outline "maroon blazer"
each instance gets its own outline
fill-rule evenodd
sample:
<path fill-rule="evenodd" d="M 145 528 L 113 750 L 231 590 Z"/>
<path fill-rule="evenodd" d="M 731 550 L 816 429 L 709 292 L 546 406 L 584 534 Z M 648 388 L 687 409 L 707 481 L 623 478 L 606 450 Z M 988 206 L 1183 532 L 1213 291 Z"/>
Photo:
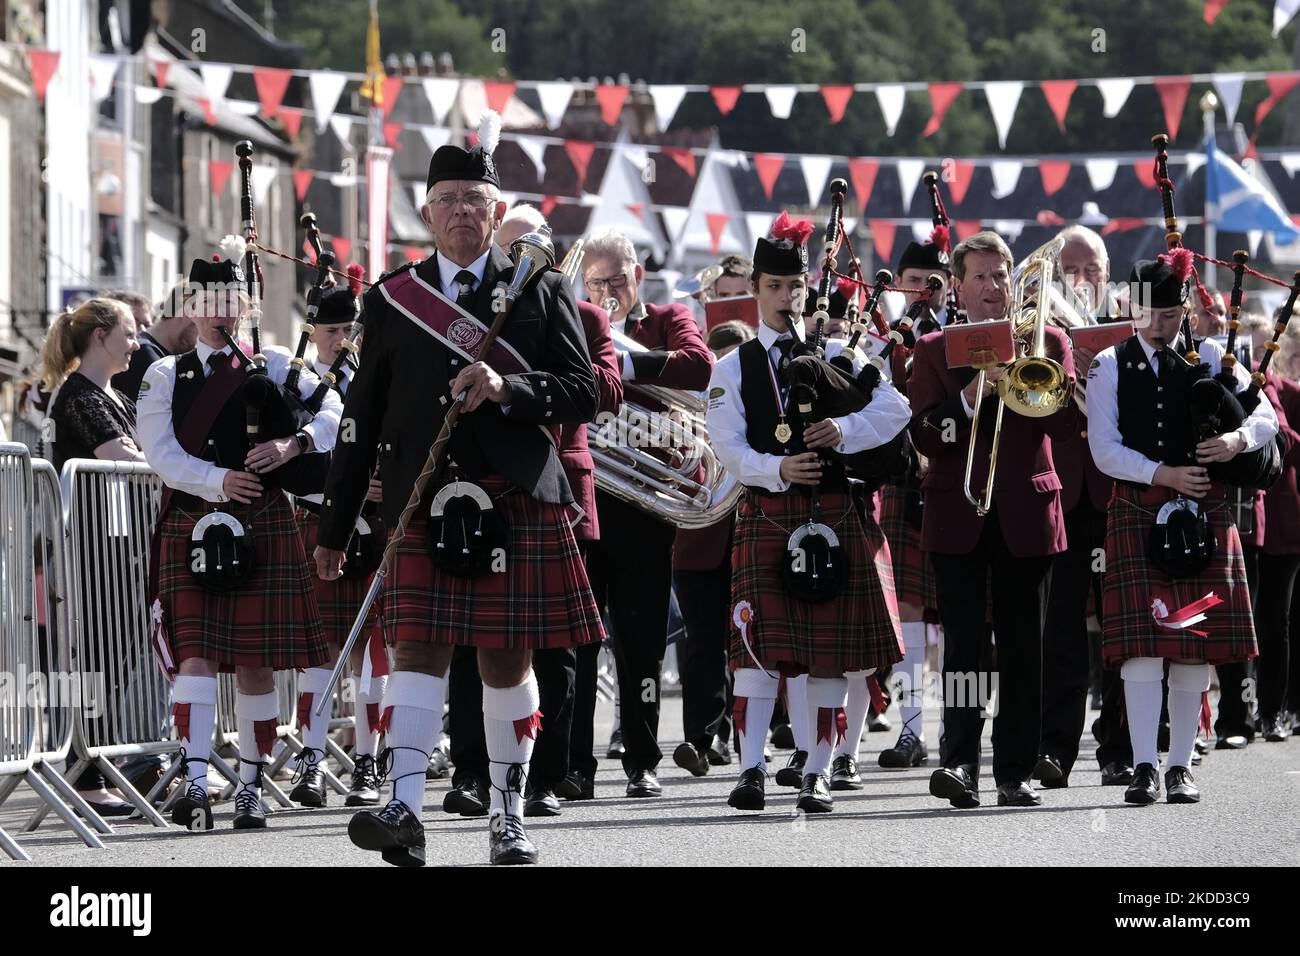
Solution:
<path fill-rule="evenodd" d="M 1265 516 L 1262 548 L 1266 555 L 1300 555 L 1300 492 L 1297 485 L 1297 470 L 1300 466 L 1300 433 L 1289 423 L 1292 418 L 1300 425 L 1300 384 L 1269 373 L 1264 390 L 1276 411 L 1280 432 L 1287 448 L 1280 477 L 1263 495 Z"/>
<path fill-rule="evenodd" d="M 1086 436 L 1087 416 L 1074 404 L 1060 414 L 1073 416 L 1075 426 L 1068 437 L 1062 440 L 1052 439 L 1052 452 L 1055 468 L 1061 481 L 1062 511 L 1067 514 L 1077 506 L 1086 487 L 1089 499 L 1094 508 L 1104 512 L 1107 508 L 1113 487 L 1113 479 L 1099 470 L 1095 463 Z"/>
<path fill-rule="evenodd" d="M 719 568 L 729 558 L 735 521 L 735 510 L 713 524 L 700 529 L 677 529 L 674 541 L 672 566 L 674 571 L 710 571 Z"/>
<path fill-rule="evenodd" d="M 971 425 L 961 403 L 961 390 L 974 376 L 974 369 L 951 370 L 947 366 L 942 331 L 924 335 L 917 343 L 907 390 L 913 411 L 911 434 L 918 450 L 930 459 L 929 470 L 921 485 L 925 495 L 922 550 L 950 554 L 966 554 L 976 547 L 985 522 L 963 495 L 963 478 Z M 1017 557 L 1045 556 L 1066 550 L 1066 538 L 1061 498 L 1062 484 L 1054 466 L 1052 440 L 1065 441 L 1078 432 L 1076 416 L 1069 406 L 1057 414 L 1041 418 L 1028 418 L 1008 409 L 1004 414 L 994 495 L 1001 530 L 1009 551 Z M 976 494 L 985 486 L 996 402 L 991 396 L 982 409 L 972 486 Z M 1047 354 L 1061 363 L 1072 381 L 1074 374 L 1072 351 L 1065 333 L 1051 326 L 1047 330 Z M 945 420 L 957 423 L 952 442 L 944 442 Z"/>
<path fill-rule="evenodd" d="M 634 362 L 657 367 L 657 375 L 642 375 L 640 368 L 633 382 L 701 392 L 708 387 L 714 360 L 689 309 L 683 304 L 658 305 L 646 304 L 646 316 L 640 322 L 626 324 L 625 331 L 628 336 L 648 349 L 650 353 L 635 353 Z"/>
<path fill-rule="evenodd" d="M 586 513 L 574 527 L 575 537 L 581 542 L 599 539 L 599 527 L 595 502 L 594 463 L 589 450 L 586 424 L 567 424 L 561 426 L 558 447 L 559 460 L 569 481 L 576 504 Z M 598 388 L 598 412 L 616 412 L 623 401 L 623 385 L 611 336 L 608 312 L 589 302 L 578 301 L 578 313 L 582 322 Z"/>

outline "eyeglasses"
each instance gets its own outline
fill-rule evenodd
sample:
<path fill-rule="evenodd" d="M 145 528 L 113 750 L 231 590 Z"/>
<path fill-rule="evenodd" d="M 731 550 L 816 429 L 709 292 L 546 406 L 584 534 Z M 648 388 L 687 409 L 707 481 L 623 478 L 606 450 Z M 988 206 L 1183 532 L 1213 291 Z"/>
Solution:
<path fill-rule="evenodd" d="M 614 276 L 603 279 L 595 278 L 585 279 L 584 281 L 587 288 L 592 291 L 598 293 L 603 293 L 606 289 L 615 290 L 621 289 L 627 286 L 628 280 L 628 275 L 624 272 Z"/>
<path fill-rule="evenodd" d="M 431 200 L 431 204 L 443 210 L 448 210 L 463 202 L 475 211 L 483 211 L 488 207 L 491 201 L 487 195 L 481 192 L 472 192 L 464 194 L 447 193 L 438 195 Z"/>

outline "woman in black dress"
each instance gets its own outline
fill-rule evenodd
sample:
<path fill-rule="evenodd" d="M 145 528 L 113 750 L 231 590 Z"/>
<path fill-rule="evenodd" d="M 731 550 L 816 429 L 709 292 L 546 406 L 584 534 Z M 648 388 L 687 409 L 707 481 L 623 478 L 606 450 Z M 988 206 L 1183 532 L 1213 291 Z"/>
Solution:
<path fill-rule="evenodd" d="M 137 461 L 146 460 L 134 442 L 136 415 L 134 402 L 110 385 L 112 376 L 127 369 L 131 357 L 138 347 L 134 319 L 126 304 L 103 298 L 95 298 L 60 316 L 50 328 L 43 350 L 44 388 L 56 391 L 50 414 L 54 464 L 61 472 L 68 459 L 80 458 Z M 108 789 L 102 772 L 92 763 L 75 782 L 76 789 L 103 816 L 130 815 L 134 807 L 121 799 L 120 791 Z M 91 612 L 120 602 L 109 602 L 104 584 L 87 576 L 83 583 L 83 605 L 92 621 L 103 618 Z M 123 537 L 103 539 L 95 550 L 102 560 L 123 549 Z M 86 672 L 112 673 L 95 660 L 85 660 L 78 667 Z M 112 706 L 107 699 L 97 702 L 99 711 Z M 110 695 L 115 691 L 105 683 L 102 688 Z M 89 640 L 92 651 L 101 642 Z M 83 560 L 82 568 L 93 566 Z"/>

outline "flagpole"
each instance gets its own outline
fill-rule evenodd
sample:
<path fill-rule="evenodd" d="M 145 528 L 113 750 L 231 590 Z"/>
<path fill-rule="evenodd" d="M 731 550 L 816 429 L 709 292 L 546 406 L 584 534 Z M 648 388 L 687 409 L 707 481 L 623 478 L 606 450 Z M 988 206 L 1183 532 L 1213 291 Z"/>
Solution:
<path fill-rule="evenodd" d="M 1215 135 L 1215 122 L 1218 99 L 1212 91 L 1206 91 L 1198 103 L 1203 115 L 1203 143 L 1209 143 Z M 1204 227 L 1204 240 L 1205 254 L 1211 258 L 1217 258 L 1216 243 L 1216 228 L 1210 220 L 1207 207 L 1203 213 Z M 1203 281 L 1206 286 L 1214 288 L 1216 284 L 1216 272 L 1217 268 L 1213 262 L 1204 262 Z M 1202 196 L 1208 196 L 1208 182 L 1210 171 L 1207 166 L 1205 191 Z"/>

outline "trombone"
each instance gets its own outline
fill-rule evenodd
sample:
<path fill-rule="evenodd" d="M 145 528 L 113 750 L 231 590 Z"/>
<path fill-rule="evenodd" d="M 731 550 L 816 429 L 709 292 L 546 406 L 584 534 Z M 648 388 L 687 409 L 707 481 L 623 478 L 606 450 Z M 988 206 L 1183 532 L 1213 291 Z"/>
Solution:
<path fill-rule="evenodd" d="M 981 496 L 974 495 L 972 481 L 984 386 L 988 370 L 995 362 L 979 366 L 963 487 L 965 496 L 982 518 L 991 510 L 1004 409 L 1009 405 L 1019 415 L 1034 418 L 1052 415 L 1065 407 L 1071 391 L 1069 379 L 1062 364 L 1046 355 L 1046 327 L 1049 320 L 1059 319 L 1059 324 L 1072 325 L 1077 314 L 1062 307 L 1066 304 L 1053 285 L 1060 240 L 1054 240 L 1030 255 L 1016 270 L 1011 309 L 1013 335 L 1017 342 L 1026 341 L 1025 354 L 1015 360 L 997 383 L 997 407 L 986 484 Z M 1038 289 L 1033 301 L 1027 304 L 1031 285 Z"/>

